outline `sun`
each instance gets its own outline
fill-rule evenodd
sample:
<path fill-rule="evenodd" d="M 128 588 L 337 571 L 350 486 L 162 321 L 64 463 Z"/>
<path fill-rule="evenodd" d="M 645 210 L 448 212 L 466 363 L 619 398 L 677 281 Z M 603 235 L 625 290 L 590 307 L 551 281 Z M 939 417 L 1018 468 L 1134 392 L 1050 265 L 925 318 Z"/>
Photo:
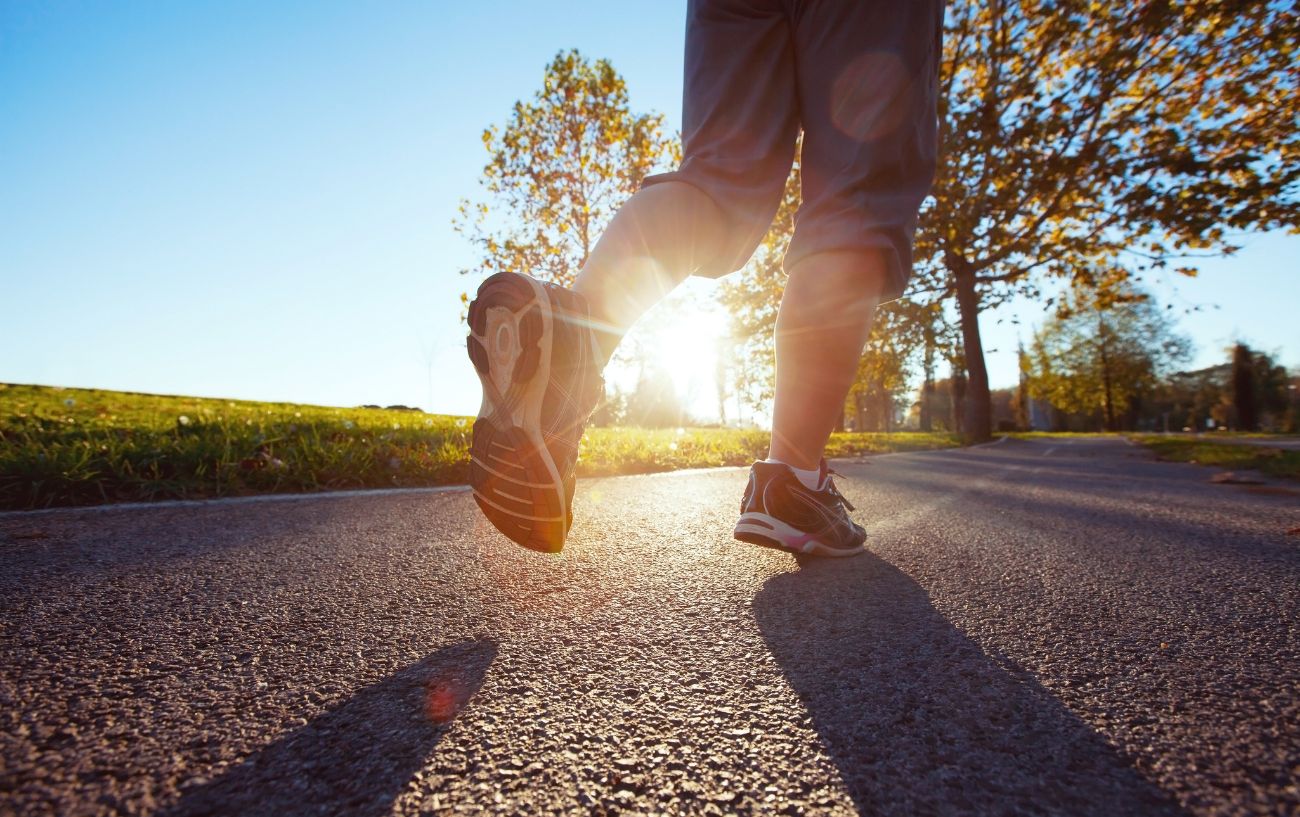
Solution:
<path fill-rule="evenodd" d="M 719 310 L 691 299 L 675 305 L 673 319 L 658 327 L 647 343 L 655 362 L 667 372 L 673 383 L 676 394 L 689 415 L 698 419 L 716 418 L 718 413 L 717 396 L 718 361 L 720 340 L 726 333 L 726 316 Z"/>
<path fill-rule="evenodd" d="M 662 376 L 669 380 L 677 402 L 691 421 L 703 423 L 725 420 L 719 401 L 719 376 L 726 382 L 727 373 L 720 372 L 720 359 L 729 353 L 731 323 L 729 314 L 718 300 L 717 280 L 693 278 L 688 280 L 647 312 L 629 332 L 617 355 L 605 372 L 607 386 L 629 397 L 637 393 L 644 378 L 651 378 L 664 385 Z"/>

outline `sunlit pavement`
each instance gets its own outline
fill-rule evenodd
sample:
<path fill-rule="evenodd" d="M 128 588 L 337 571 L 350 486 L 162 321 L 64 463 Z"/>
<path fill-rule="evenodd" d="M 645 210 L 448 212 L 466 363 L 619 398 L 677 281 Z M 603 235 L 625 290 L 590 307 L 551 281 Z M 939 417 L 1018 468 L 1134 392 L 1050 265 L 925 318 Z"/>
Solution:
<path fill-rule="evenodd" d="M 1300 497 L 1289 487 L 1212 484 L 1210 469 L 1157 462 L 1120 440 L 1012 441 L 981 449 L 898 455 L 839 465 L 841 486 L 872 534 L 870 556 L 808 563 L 730 539 L 745 471 L 726 470 L 582 482 L 575 535 L 559 558 L 520 551 L 487 528 L 464 492 L 59 513 L 1 519 L 0 814 L 658 813 L 927 814 L 1290 814 L 1300 810 L 1300 551 Z"/>

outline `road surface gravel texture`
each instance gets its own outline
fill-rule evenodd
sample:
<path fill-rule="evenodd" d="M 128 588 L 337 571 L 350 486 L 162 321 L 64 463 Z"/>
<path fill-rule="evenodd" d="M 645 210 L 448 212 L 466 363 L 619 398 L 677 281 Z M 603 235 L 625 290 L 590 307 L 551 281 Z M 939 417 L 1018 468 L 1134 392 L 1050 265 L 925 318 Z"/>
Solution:
<path fill-rule="evenodd" d="M 521 551 L 488 528 L 465 491 L 45 512 L 1 517 L 0 813 L 9 814 L 313 815 L 617 813 L 702 814 L 1276 815 L 1300 813 L 1300 543 L 1300 501 L 1289 487 L 1216 485 L 1201 466 L 1160 463 L 1121 440 L 1014 441 L 983 448 L 887 456 L 839 464 L 841 489 L 871 534 L 869 555 L 811 562 L 731 540 L 746 472 L 734 469 L 583 481 L 575 533 L 560 557 Z"/>

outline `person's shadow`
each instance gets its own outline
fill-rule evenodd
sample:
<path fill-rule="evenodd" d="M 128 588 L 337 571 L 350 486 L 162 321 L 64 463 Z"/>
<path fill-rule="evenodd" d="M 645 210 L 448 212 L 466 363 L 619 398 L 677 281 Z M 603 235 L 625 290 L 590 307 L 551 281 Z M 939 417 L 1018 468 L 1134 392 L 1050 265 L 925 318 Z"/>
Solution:
<path fill-rule="evenodd" d="M 165 815 L 294 815 L 313 814 L 388 815 L 398 797 L 448 729 L 453 718 L 481 686 L 498 647 L 491 640 L 462 642 L 445 648 L 359 692 L 347 701 L 262 749 L 211 782 L 184 791 L 178 802 Z"/>
<path fill-rule="evenodd" d="M 1141 777 L 1127 761 L 1027 673 L 989 656 L 934 609 L 926 591 L 902 572 L 871 554 L 843 560 L 801 559 L 800 570 L 772 577 L 754 598 L 757 625 L 791 685 L 807 709 L 860 814 L 1067 814 L 1072 815 L 1181 814 L 1171 797 Z"/>

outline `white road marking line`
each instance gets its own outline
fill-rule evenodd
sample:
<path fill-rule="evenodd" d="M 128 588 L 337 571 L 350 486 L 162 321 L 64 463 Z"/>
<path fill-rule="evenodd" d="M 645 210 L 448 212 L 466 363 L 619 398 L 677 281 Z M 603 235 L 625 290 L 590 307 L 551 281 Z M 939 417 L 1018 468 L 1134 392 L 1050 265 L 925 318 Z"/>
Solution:
<path fill-rule="evenodd" d="M 162 500 L 150 502 L 130 502 L 75 506 L 63 506 L 39 509 L 0 511 L 0 519 L 28 518 L 61 513 L 91 513 L 112 511 L 143 510 L 234 505 L 253 503 L 363 497 L 472 492 L 471 485 L 460 484 L 439 486 L 399 488 L 356 489 L 302 493 L 287 493 L 188 500 Z M 748 471 L 750 466 L 718 466 L 702 468 L 689 468 L 674 471 L 581 478 L 581 482 L 643 478 L 672 478 L 713 472 Z M 863 462 L 890 457 L 901 457 L 969 450 L 958 447 L 954 448 L 893 452 L 871 455 Z M 1009 439 L 1004 436 L 998 440 L 970 447 L 975 448 L 997 445 Z"/>
<path fill-rule="evenodd" d="M 970 446 L 965 450 L 972 450 L 980 448 L 996 446 L 1005 442 L 1010 438 L 1006 435 L 1004 435 L 997 440 Z M 939 451 L 944 449 L 935 449 Z"/>

